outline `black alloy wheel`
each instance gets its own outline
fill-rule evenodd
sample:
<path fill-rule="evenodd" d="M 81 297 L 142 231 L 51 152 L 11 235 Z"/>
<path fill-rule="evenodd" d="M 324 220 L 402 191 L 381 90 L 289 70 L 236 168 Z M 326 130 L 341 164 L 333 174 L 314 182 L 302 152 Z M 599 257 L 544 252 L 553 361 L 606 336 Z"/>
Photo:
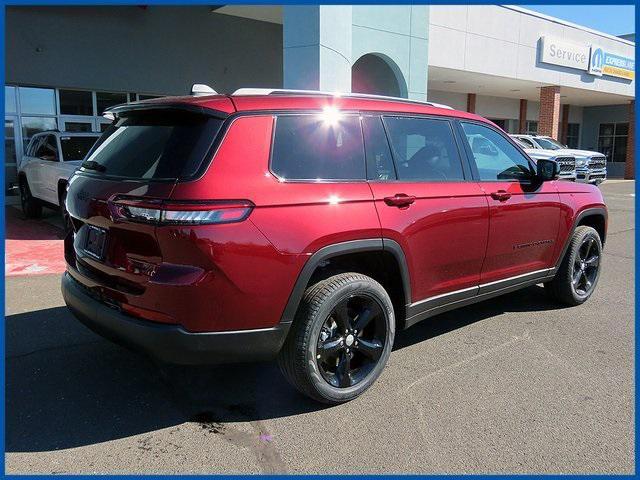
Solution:
<path fill-rule="evenodd" d="M 394 306 L 388 293 L 378 281 L 368 276 L 354 272 L 345 272 L 317 281 L 306 289 L 284 344 L 278 356 L 278 364 L 285 378 L 302 393 L 320 402 L 334 405 L 355 399 L 373 385 L 384 369 L 389 359 L 395 334 L 395 321 Z"/>
<path fill-rule="evenodd" d="M 573 287 L 576 293 L 581 296 L 587 296 L 594 288 L 600 264 L 600 258 L 601 254 L 599 245 L 594 237 L 589 236 L 584 239 L 579 247 L 573 263 L 572 280 Z"/>
<path fill-rule="evenodd" d="M 353 295 L 344 299 L 336 305 L 322 326 L 316 346 L 316 358 L 318 367 L 324 379 L 331 385 L 338 388 L 350 387 L 359 383 L 372 371 L 379 361 L 382 355 L 387 334 L 383 308 L 374 298 L 364 295 Z"/>
<path fill-rule="evenodd" d="M 574 306 L 584 303 L 594 292 L 602 269 L 602 241 L 600 235 L 593 227 L 582 225 L 576 228 L 571 237 L 567 250 L 553 279 L 545 284 L 545 288 L 552 298 L 564 304 Z"/>

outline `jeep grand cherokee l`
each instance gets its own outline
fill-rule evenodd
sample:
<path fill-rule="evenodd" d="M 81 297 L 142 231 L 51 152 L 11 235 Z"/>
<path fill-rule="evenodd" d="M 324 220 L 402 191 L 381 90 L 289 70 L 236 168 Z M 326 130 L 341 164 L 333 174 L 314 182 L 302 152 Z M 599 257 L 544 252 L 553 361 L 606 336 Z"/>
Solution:
<path fill-rule="evenodd" d="M 399 99 L 303 92 L 241 90 L 234 94 L 166 98 L 119 106 L 111 111 L 116 118 L 70 181 L 66 202 L 73 227 L 64 241 L 67 270 L 61 283 L 65 301 L 77 318 L 99 334 L 168 362 L 194 364 L 277 359 L 284 376 L 302 392 L 319 401 L 337 404 L 357 397 L 377 379 L 390 356 L 395 332 L 442 312 L 541 282 L 558 301 L 575 306 L 588 300 L 597 285 L 608 214 L 600 190 L 590 185 L 558 181 L 558 163 L 543 159 L 535 164 L 504 132 L 480 116 L 439 106 Z"/>

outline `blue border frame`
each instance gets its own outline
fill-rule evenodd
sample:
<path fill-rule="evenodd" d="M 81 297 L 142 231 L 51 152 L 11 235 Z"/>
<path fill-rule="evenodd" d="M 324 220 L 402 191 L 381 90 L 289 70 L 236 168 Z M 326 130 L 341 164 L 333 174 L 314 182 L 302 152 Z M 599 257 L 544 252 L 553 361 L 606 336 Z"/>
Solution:
<path fill-rule="evenodd" d="M 111 6 L 140 5 L 141 2 L 118 0 L 71 0 L 61 1 L 41 0 L 3 1 L 0 13 L 0 22 L 2 29 L 0 40 L 1 50 L 1 75 L 4 85 L 5 67 L 5 6 L 69 6 L 98 5 Z M 0 442 L 3 450 L 6 454 L 5 433 L 5 408 L 6 404 L 5 385 L 5 368 L 1 368 L 0 375 L 2 386 L 2 393 Z M 230 0 L 224 4 L 254 5 L 319 4 L 312 1 L 284 1 L 278 2 L 267 0 L 240 1 Z M 634 326 L 635 372 L 635 415 L 638 410 L 638 381 L 639 377 L 638 358 L 638 324 L 636 311 Z M 577 1 L 573 0 L 553 1 L 529 0 L 527 4 L 546 5 L 550 4 L 569 5 L 602 5 L 607 2 L 592 0 Z M 422 478 L 461 477 L 461 475 L 349 475 L 369 479 L 392 478 Z M 327 1 L 322 4 L 355 4 L 374 5 L 415 3 L 422 4 L 426 2 L 410 2 L 375 0 L 354 0 L 350 2 Z M 566 479 L 581 478 L 587 475 L 471 475 L 480 478 L 528 477 L 537 478 L 545 478 L 554 477 Z M 202 0 L 191 0 L 183 4 L 174 0 L 150 0 L 142 3 L 146 5 L 212 5 L 210 1 Z M 0 249 L 6 265 L 5 248 L 5 210 L 6 202 L 5 193 L 3 188 L 0 216 L 0 230 L 2 238 Z M 636 188 L 639 170 L 638 163 L 639 154 L 637 119 L 638 108 L 636 104 L 635 109 L 634 135 Z M 500 5 L 499 3 L 476 0 L 469 0 L 457 2 L 435 0 L 428 4 L 461 4 L 484 5 Z M 639 458 L 637 444 L 639 428 L 636 414 L 634 451 L 636 472 Z M 640 258 L 638 258 L 638 247 L 640 240 L 636 234 L 635 241 L 635 272 L 640 271 Z M 5 347 L 5 331 L 4 323 L 0 336 L 1 353 L 4 361 Z M 591 478 L 605 478 L 614 476 L 620 478 L 635 478 L 635 475 L 588 475 Z M 217 475 L 215 476 L 231 479 L 250 479 L 251 475 Z M 640 282 L 636 274 L 635 281 L 635 306 L 638 304 Z M 640 1 L 625 0 L 612 2 L 617 5 L 638 5 Z M 306 477 L 328 479 L 337 479 L 341 476 L 331 475 L 305 475 Z M 5 282 L 3 277 L 0 300 L 3 310 L 5 306 Z M 635 201 L 635 221 L 640 207 L 640 200 L 636 194 Z M 15 477 L 5 473 L 5 454 L 2 454 L 2 476 Z M 640 22 L 640 9 L 636 8 L 635 17 L 636 30 Z M 21 478 L 36 478 L 46 477 L 50 475 L 20 475 Z M 138 477 L 141 475 L 100 475 L 104 477 Z M 0 185 L 4 185 L 5 168 L 0 170 Z M 283 478 L 287 475 L 264 475 L 270 479 Z M 0 146 L 0 153 L 4 159 L 4 141 Z M 172 477 L 169 475 L 142 475 L 152 477 Z M 209 475 L 189 475 L 189 477 L 205 478 Z M 5 107 L 3 99 L 0 109 L 3 116 Z M 636 82 L 636 98 L 640 88 Z M 636 59 L 640 47 L 636 44 Z M 81 478 L 92 475 L 75 475 Z"/>

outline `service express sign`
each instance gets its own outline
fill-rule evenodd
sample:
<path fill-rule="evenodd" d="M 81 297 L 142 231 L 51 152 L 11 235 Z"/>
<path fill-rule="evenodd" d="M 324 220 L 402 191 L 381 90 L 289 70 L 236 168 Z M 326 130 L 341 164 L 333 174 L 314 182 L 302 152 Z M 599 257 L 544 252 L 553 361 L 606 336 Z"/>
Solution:
<path fill-rule="evenodd" d="M 573 68 L 583 70 L 588 70 L 590 57 L 590 47 L 572 43 L 564 40 L 549 36 L 545 36 L 541 38 L 541 62 Z"/>
<path fill-rule="evenodd" d="M 590 75 L 601 76 L 605 75 L 632 80 L 635 76 L 635 59 L 625 57 L 606 51 L 598 45 L 585 46 L 550 36 L 542 36 L 541 45 L 540 62 L 587 71 Z"/>

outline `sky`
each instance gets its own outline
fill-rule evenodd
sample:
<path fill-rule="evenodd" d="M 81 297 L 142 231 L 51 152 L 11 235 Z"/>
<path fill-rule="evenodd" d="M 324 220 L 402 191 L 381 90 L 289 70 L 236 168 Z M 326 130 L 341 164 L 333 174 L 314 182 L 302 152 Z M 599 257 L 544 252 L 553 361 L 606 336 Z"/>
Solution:
<path fill-rule="evenodd" d="M 635 5 L 521 5 L 522 7 L 578 24 L 613 35 L 618 35 L 631 33 L 635 33 Z"/>

